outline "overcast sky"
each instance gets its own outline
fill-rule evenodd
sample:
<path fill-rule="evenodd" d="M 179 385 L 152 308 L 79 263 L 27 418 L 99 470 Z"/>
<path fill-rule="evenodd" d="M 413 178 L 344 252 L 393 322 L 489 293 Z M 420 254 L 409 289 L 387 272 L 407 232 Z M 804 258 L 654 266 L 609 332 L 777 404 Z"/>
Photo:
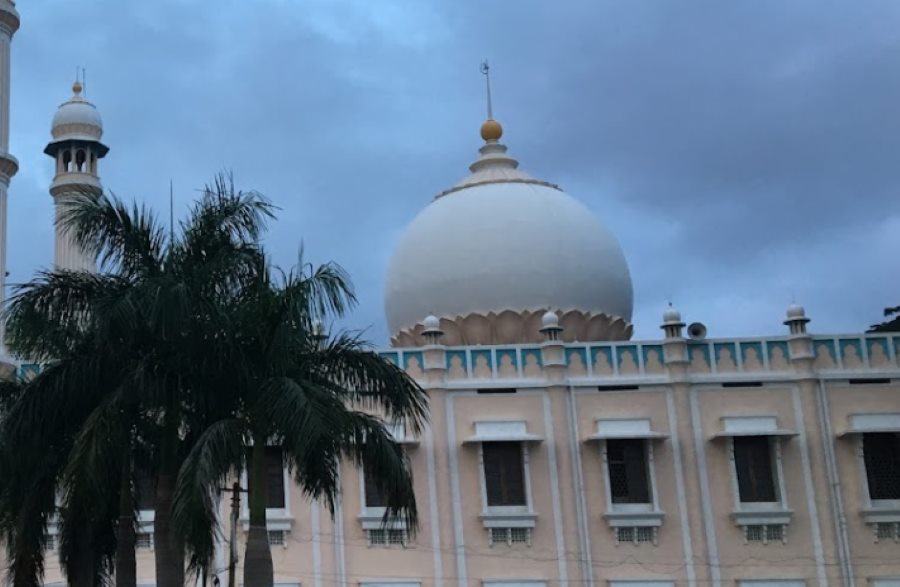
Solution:
<path fill-rule="evenodd" d="M 10 189 L 8 262 L 12 282 L 21 282 L 52 261 L 52 161 L 42 154 L 54 110 L 69 97 L 76 65 L 87 67 L 87 95 L 101 110 L 110 154 L 100 163 L 103 185 L 123 197 L 143 199 L 167 215 L 169 179 L 175 183 L 176 214 L 183 213 L 200 188 L 220 170 L 232 170 L 239 187 L 259 190 L 282 208 L 267 241 L 278 263 L 292 265 L 302 240 L 311 261 L 335 260 L 351 272 L 361 302 L 348 324 L 379 344 L 387 342 L 382 290 L 387 259 L 402 230 L 434 195 L 456 182 L 476 155 L 484 112 L 482 58 L 491 61 L 496 116 L 505 126 L 504 140 L 528 173 L 558 184 L 593 209 L 620 239 L 634 277 L 636 338 L 658 338 L 661 311 L 670 298 L 688 321 L 704 321 L 712 337 L 784 334 L 783 313 L 793 298 L 806 306 L 814 332 L 858 331 L 879 319 L 883 306 L 900 304 L 900 1 L 779 0 L 744 2 L 600 1 L 255 0 L 251 1 L 165 0 L 20 0 L 22 26 L 13 41 L 11 150 L 22 166 Z"/>

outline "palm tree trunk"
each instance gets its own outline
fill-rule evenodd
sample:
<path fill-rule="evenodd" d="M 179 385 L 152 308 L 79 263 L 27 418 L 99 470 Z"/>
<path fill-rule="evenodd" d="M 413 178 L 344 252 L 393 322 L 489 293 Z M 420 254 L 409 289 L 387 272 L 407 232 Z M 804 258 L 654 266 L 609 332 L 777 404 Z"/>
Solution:
<path fill-rule="evenodd" d="M 156 583 L 158 587 L 184 587 L 184 557 L 183 542 L 175 535 L 172 523 L 172 508 L 178 465 L 177 453 L 178 435 L 177 418 L 172 414 L 168 414 L 160 445 L 160 461 L 156 484 L 156 493 L 154 531 L 155 563 L 156 569 Z"/>
<path fill-rule="evenodd" d="M 100 583 L 99 577 L 96 576 L 95 562 L 95 550 L 93 546 L 93 541 L 94 535 L 90 528 L 85 528 L 77 534 L 79 543 L 75 548 L 74 556 L 69 565 L 67 581 L 70 587 L 97 587 Z"/>
<path fill-rule="evenodd" d="M 116 587 L 136 587 L 136 567 L 135 548 L 136 544 L 133 495 L 131 485 L 131 447 L 127 446 L 123 456 L 120 481 L 119 520 L 117 531 L 117 543 L 115 569 Z"/>
<path fill-rule="evenodd" d="M 254 435 L 249 468 L 249 487 L 250 525 L 246 548 L 244 564 L 244 585 L 256 587 L 272 587 L 274 580 L 273 565 L 266 522 L 266 506 L 268 490 L 267 484 L 265 451 L 266 439 L 261 435 Z"/>

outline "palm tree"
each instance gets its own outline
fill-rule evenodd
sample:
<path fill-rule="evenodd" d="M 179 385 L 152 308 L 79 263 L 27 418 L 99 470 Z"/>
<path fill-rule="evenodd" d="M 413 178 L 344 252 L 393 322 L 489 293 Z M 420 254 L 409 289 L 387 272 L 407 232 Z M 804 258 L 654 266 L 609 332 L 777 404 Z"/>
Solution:
<path fill-rule="evenodd" d="M 212 389 L 204 383 L 204 373 L 221 368 L 221 354 L 214 349 L 227 323 L 221 310 L 241 292 L 259 254 L 255 244 L 273 208 L 258 194 L 236 192 L 231 182 L 220 176 L 193 208 L 189 217 L 169 238 L 146 208 L 129 208 L 113 197 L 91 195 L 75 198 L 62 221 L 82 247 L 97 256 L 102 270 L 97 274 L 61 271 L 45 272 L 17 289 L 8 312 L 8 341 L 12 351 L 49 365 L 12 403 L 0 433 L 0 467 L 13 474 L 2 478 L 35 479 L 43 491 L 33 492 L 23 483 L 0 483 L 0 523 L 18 585 L 38 584 L 41 572 L 47 519 L 57 513 L 56 494 L 63 497 L 59 508 L 61 561 L 71 583 L 91 586 L 113 570 L 112 555 L 116 553 L 117 585 L 134 584 L 132 469 L 136 444 L 150 444 L 154 453 L 156 488 L 155 536 L 158 586 L 184 586 L 184 546 L 171 527 L 171 504 L 177 472 L 198 431 L 222 416 Z"/>
<path fill-rule="evenodd" d="M 381 483 L 388 498 L 386 517 L 403 517 L 413 530 L 418 520 L 411 473 L 405 453 L 386 430 L 385 421 L 403 424 L 417 433 L 427 417 L 427 398 L 423 390 L 403 371 L 368 348 L 359 338 L 345 333 L 327 339 L 318 326 L 323 320 L 342 316 L 356 301 L 348 278 L 341 268 L 331 263 L 316 268 L 301 262 L 297 271 L 285 274 L 269 268 L 260 257 L 254 282 L 246 288 L 236 306 L 227 352 L 232 353 L 222 376 L 236 391 L 232 414 L 208 427 L 196 442 L 179 474 L 175 498 L 175 523 L 195 547 L 193 559 L 203 561 L 212 555 L 218 490 L 229 475 L 246 465 L 249 495 L 249 527 L 244 564 L 244 584 L 264 587 L 273 585 L 273 569 L 266 522 L 267 479 L 265 471 L 267 445 L 280 446 L 284 460 L 299 487 L 310 499 L 323 500 L 332 512 L 340 489 L 340 466 L 344 457 L 365 465 Z"/>

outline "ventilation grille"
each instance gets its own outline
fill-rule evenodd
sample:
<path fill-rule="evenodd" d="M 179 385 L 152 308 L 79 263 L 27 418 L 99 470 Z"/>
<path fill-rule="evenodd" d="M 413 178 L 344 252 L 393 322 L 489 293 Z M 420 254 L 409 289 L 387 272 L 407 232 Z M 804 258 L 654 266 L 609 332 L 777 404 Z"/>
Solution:
<path fill-rule="evenodd" d="M 371 529 L 367 531 L 368 546 L 406 546 L 408 540 L 408 536 L 405 529 Z"/>
<path fill-rule="evenodd" d="M 489 528 L 488 531 L 489 542 L 491 546 L 504 544 L 510 546 L 516 544 L 520 544 L 531 545 L 532 532 L 532 528 L 521 528 L 517 527 L 511 528 L 504 528 Z"/>
<path fill-rule="evenodd" d="M 630 543 L 635 545 L 640 544 L 658 544 L 658 527 L 643 527 L 645 526 L 629 527 L 618 527 L 614 529 L 615 532 L 616 544 Z"/>
<path fill-rule="evenodd" d="M 777 524 L 773 525 L 748 525 L 743 527 L 745 543 L 757 543 L 768 544 L 772 542 L 784 543 L 786 540 L 785 526 Z"/>

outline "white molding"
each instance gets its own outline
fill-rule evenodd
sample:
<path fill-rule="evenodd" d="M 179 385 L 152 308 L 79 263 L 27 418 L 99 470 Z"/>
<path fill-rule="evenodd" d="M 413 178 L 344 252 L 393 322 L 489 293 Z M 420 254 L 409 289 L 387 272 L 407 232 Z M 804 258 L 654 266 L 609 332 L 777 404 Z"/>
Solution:
<path fill-rule="evenodd" d="M 549 389 L 543 396 L 544 422 L 544 431 L 548 439 L 546 446 L 550 479 L 553 519 L 557 554 L 558 580 L 561 585 L 568 585 L 568 573 L 565 540 L 563 530 L 562 509 L 560 493 L 559 473 L 556 450 L 556 438 L 553 423 L 552 406 Z"/>
<path fill-rule="evenodd" d="M 853 435 L 860 435 L 866 433 L 893 432 L 895 433 L 900 432 L 900 413 L 857 413 L 848 416 L 848 425 L 845 431 L 839 433 L 838 436 Z"/>
<path fill-rule="evenodd" d="M 767 578 L 765 579 L 736 579 L 737 587 L 805 587 L 806 583 L 806 579 L 784 578 Z"/>
<path fill-rule="evenodd" d="M 674 401 L 674 392 L 672 388 L 668 388 L 665 393 L 667 407 L 668 425 L 669 429 L 675 431 L 671 437 L 671 447 L 673 458 L 678 506 L 679 522 L 681 529 L 685 568 L 689 587 L 696 587 L 696 575 L 694 564 L 693 548 L 690 529 L 683 465 L 677 419 L 677 414 Z"/>
<path fill-rule="evenodd" d="M 730 438 L 742 436 L 756 436 L 787 437 L 796 436 L 797 432 L 778 428 L 777 417 L 773 415 L 741 415 L 739 416 L 725 416 L 721 417 L 722 425 L 722 430 L 713 435 L 713 438 Z"/>
<path fill-rule="evenodd" d="M 534 527 L 537 515 L 534 511 L 533 502 L 533 495 L 530 471 L 530 456 L 528 443 L 520 442 L 520 453 L 526 505 L 504 506 L 492 506 L 488 504 L 483 452 L 484 448 L 483 442 L 478 444 L 478 459 L 479 477 L 482 501 L 482 511 L 480 516 L 485 528 L 498 527 Z"/>
<path fill-rule="evenodd" d="M 721 587 L 721 573 L 719 565 L 718 545 L 712 508 L 712 502 L 706 453 L 702 427 L 702 421 L 697 400 L 697 395 L 701 391 L 694 389 L 689 389 L 689 400 L 691 412 L 691 425 L 694 435 L 694 446 L 698 469 L 698 476 L 700 488 L 702 513 L 705 532 L 710 574 L 712 587 Z"/>
<path fill-rule="evenodd" d="M 582 447 L 579 441 L 580 437 L 576 406 L 577 396 L 574 386 L 570 384 L 568 388 L 567 398 L 569 427 L 569 439 L 572 462 L 574 496 L 576 511 L 579 539 L 582 550 L 581 557 L 581 566 L 582 582 L 588 587 L 593 587 L 594 581 L 588 510 L 586 501 L 582 457 Z M 592 361 L 588 361 L 589 366 Z"/>
<path fill-rule="evenodd" d="M 601 440 L 599 444 L 601 469 L 604 481 L 606 510 L 603 517 L 611 528 L 626 527 L 658 527 L 662 525 L 664 518 L 664 512 L 660 510 L 656 482 L 652 443 L 649 439 L 630 437 L 627 440 L 636 440 L 642 443 L 649 501 L 645 503 L 631 503 L 617 504 L 612 502 L 611 487 L 607 447 L 607 440 Z"/>
<path fill-rule="evenodd" d="M 887 522 L 891 523 L 900 522 L 900 500 L 872 500 L 868 480 L 868 471 L 865 463 L 864 442 L 864 434 L 853 434 L 859 481 L 863 506 L 860 510 L 866 524 L 876 524 L 882 522 Z"/>
<path fill-rule="evenodd" d="M 734 511 L 732 516 L 739 525 L 772 523 L 770 524 L 789 524 L 792 513 L 789 508 L 783 470 L 783 461 L 780 437 L 769 437 L 768 438 L 772 479 L 776 492 L 776 502 L 741 502 L 736 460 L 734 452 L 734 437 L 727 438 L 726 448 L 730 471 Z M 763 519 L 777 519 L 782 521 L 760 521 Z"/>
<path fill-rule="evenodd" d="M 425 428 L 426 461 L 428 476 L 427 482 L 430 501 L 429 510 L 431 529 L 431 537 L 433 553 L 434 581 L 436 585 L 442 585 L 444 581 L 442 553 L 440 539 L 440 534 L 438 500 L 436 473 L 436 461 L 434 435 L 434 430 L 430 424 Z"/>
<path fill-rule="evenodd" d="M 847 528 L 846 513 L 843 502 L 843 498 L 833 441 L 833 431 L 831 425 L 831 412 L 824 380 L 820 377 L 817 381 L 816 388 L 817 405 L 826 472 L 831 500 L 833 520 L 835 532 L 835 543 L 837 547 L 841 578 L 847 587 L 855 587 L 855 581 Z"/>
<path fill-rule="evenodd" d="M 527 420 L 487 420 L 474 422 L 475 434 L 463 440 L 464 443 L 506 442 L 541 442 L 543 438 L 527 431 Z"/>
<path fill-rule="evenodd" d="M 665 439 L 667 435 L 659 432 L 653 431 L 651 427 L 651 422 L 649 418 L 601 418 L 595 420 L 595 433 L 587 437 L 587 440 L 626 439 Z"/>
<path fill-rule="evenodd" d="M 825 566 L 824 551 L 820 524 L 817 506 L 815 498 L 815 485 L 813 479 L 802 404 L 799 390 L 796 386 L 792 392 L 792 398 L 795 417 L 795 426 L 799 434 L 798 441 L 800 452 L 808 511 L 809 512 L 814 554 L 816 562 L 817 579 L 820 587 L 827 587 L 828 581 Z"/>
<path fill-rule="evenodd" d="M 311 500 L 310 504 L 311 526 L 313 569 L 313 581 L 314 587 L 322 587 L 322 583 L 323 579 L 322 574 L 321 534 L 320 506 L 319 503 Z"/>
<path fill-rule="evenodd" d="M 453 399 L 453 394 L 447 393 L 445 397 L 445 405 L 447 432 L 447 448 L 451 481 L 452 506 L 454 521 L 454 549 L 456 554 L 458 587 L 467 587 L 467 574 L 466 557 L 464 541 L 464 532 L 459 474 L 458 452 L 460 448 L 456 440 L 455 417 Z"/>

